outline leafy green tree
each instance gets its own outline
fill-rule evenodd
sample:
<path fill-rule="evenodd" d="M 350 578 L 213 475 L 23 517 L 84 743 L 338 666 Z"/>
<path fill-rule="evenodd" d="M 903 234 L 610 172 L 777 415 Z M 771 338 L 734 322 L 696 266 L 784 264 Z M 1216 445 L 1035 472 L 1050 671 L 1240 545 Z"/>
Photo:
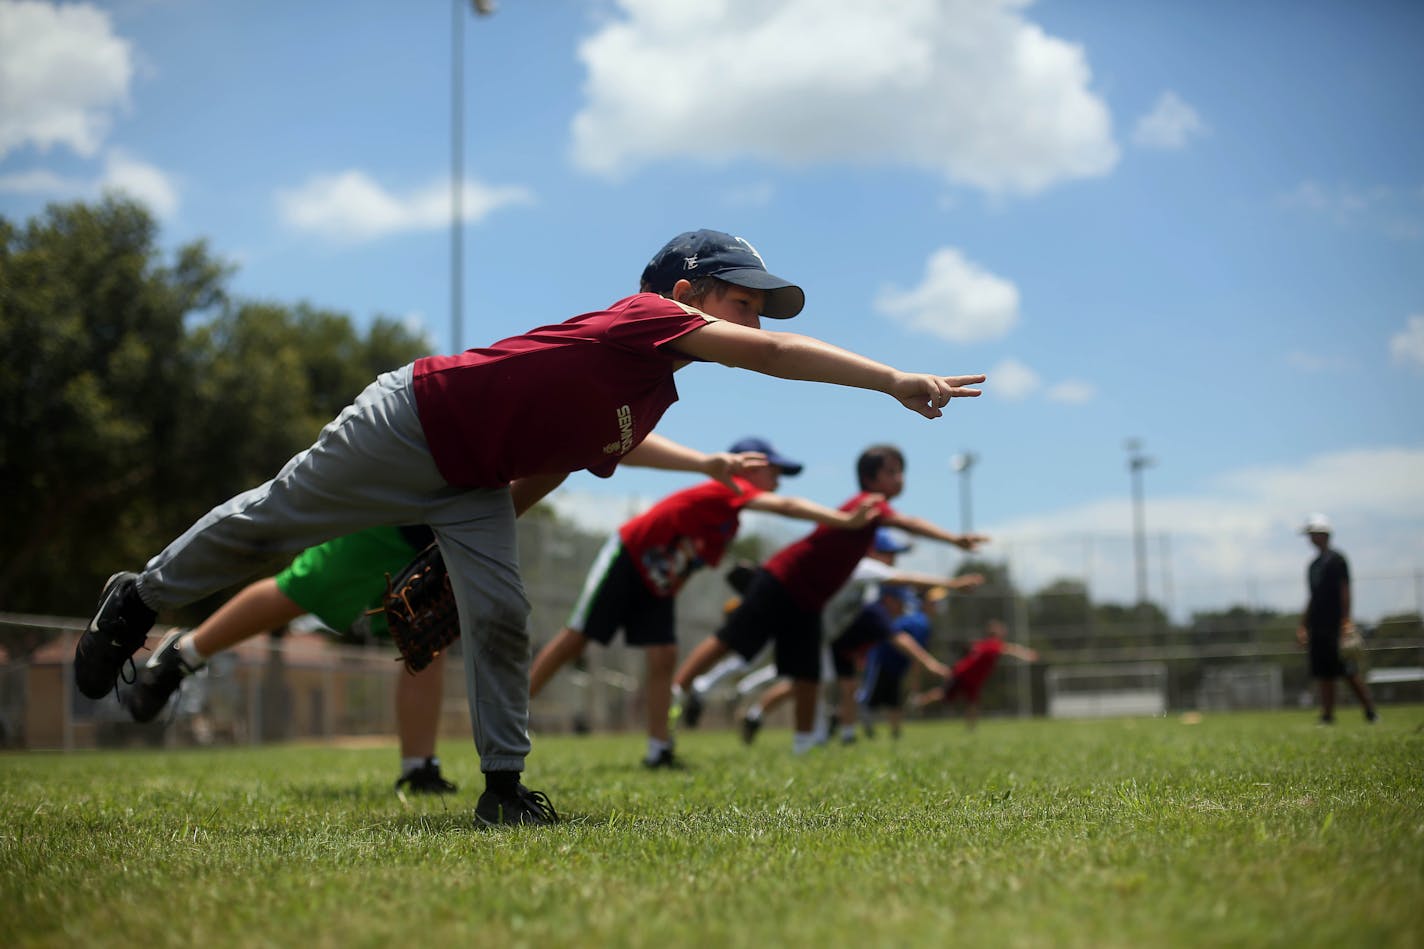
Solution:
<path fill-rule="evenodd" d="M 55 205 L 22 228 L 0 221 L 0 466 L 0 486 L 7 510 L 0 531 L 0 601 L 13 609 L 70 608 L 70 597 L 80 588 L 90 600 L 101 565 L 137 555 L 134 530 L 162 492 L 161 459 L 172 450 L 189 382 L 182 356 L 185 317 L 222 302 L 226 270 L 198 243 L 181 248 L 171 266 L 163 266 L 155 247 L 156 228 L 149 214 L 133 203 L 109 199 L 97 205 Z"/>
<path fill-rule="evenodd" d="M 395 368 L 428 351 L 428 343 L 391 319 L 377 319 L 364 339 L 344 315 L 301 305 L 233 302 L 224 287 L 231 271 L 199 242 L 180 248 L 166 265 L 157 247 L 157 229 L 148 213 L 131 202 L 108 198 L 97 205 L 54 205 L 22 228 L 0 218 L 0 483 L 6 512 L 0 524 L 0 604 L 14 611 L 86 614 L 107 571 L 143 562 L 213 505 L 270 477 L 380 372 Z"/>

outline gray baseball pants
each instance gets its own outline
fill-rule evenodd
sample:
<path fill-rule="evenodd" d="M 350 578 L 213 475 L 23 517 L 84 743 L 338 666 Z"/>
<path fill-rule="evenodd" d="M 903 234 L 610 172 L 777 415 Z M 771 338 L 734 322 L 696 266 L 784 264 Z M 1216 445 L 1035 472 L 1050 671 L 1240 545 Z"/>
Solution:
<path fill-rule="evenodd" d="M 311 447 L 290 459 L 275 478 L 214 508 L 148 563 L 137 582 L 140 596 L 153 609 L 181 606 L 248 578 L 275 553 L 296 551 L 370 527 L 425 523 L 432 528 L 448 569 L 458 609 L 472 729 L 483 771 L 523 771 L 530 744 L 527 732 L 530 647 L 527 629 L 529 609 L 519 572 L 514 512 L 509 490 L 455 489 L 442 478 L 431 456 L 416 410 L 411 365 L 379 377 L 328 425 Z"/>

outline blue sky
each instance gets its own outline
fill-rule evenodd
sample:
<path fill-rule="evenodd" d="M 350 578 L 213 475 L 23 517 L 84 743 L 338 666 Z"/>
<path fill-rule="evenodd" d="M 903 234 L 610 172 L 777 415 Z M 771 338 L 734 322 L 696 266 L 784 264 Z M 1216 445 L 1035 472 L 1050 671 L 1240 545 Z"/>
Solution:
<path fill-rule="evenodd" d="M 1152 595 L 1180 611 L 1234 600 L 1298 607 L 1309 550 L 1295 530 L 1311 510 L 1329 513 L 1355 569 L 1362 616 L 1419 606 L 1424 558 L 1424 223 L 1424 5 L 1408 2 L 1183 3 L 738 0 L 686 4 L 639 0 L 505 0 L 492 16 L 465 15 L 465 324 L 461 349 L 599 307 L 632 291 L 646 258 L 677 231 L 713 226 L 751 239 L 774 271 L 806 287 L 807 311 L 786 326 L 910 370 L 990 373 L 984 397 L 929 423 L 878 394 L 766 379 L 711 365 L 684 370 L 664 434 L 709 450 L 758 432 L 808 467 L 786 490 L 835 504 L 851 493 L 853 456 L 874 440 L 900 443 L 910 462 L 902 509 L 954 527 L 961 519 L 951 456 L 973 450 L 973 518 L 1029 587 L 1059 576 L 1087 577 L 1100 597 L 1132 597 L 1127 437 L 1143 438 Z M 124 189 L 153 208 L 169 246 L 200 237 L 239 267 L 232 287 L 240 296 L 406 318 L 450 350 L 451 2 L 225 3 L 148 0 L 95 4 L 0 1 L 0 214 L 23 220 L 51 202 Z M 627 471 L 606 482 L 575 475 L 557 497 L 563 508 L 597 526 L 687 482 L 676 475 Z M 950 553 L 919 551 L 923 566 L 953 566 Z"/>

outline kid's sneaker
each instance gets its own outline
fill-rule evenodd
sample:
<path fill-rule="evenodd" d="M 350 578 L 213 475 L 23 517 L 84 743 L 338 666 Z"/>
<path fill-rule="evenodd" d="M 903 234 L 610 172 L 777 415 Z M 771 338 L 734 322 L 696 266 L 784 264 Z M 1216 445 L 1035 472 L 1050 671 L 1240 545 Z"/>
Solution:
<path fill-rule="evenodd" d="M 664 769 L 669 770 L 684 770 L 686 766 L 681 760 L 677 758 L 671 748 L 665 748 L 654 758 L 646 758 L 642 760 L 645 768 L 652 770 Z"/>
<path fill-rule="evenodd" d="M 91 699 L 102 699 L 115 685 L 123 666 L 143 644 L 157 614 L 139 598 L 136 584 L 138 574 L 130 572 L 120 572 L 111 576 L 104 586 L 96 613 L 77 643 L 73 661 L 76 686 L 82 694 Z"/>
<path fill-rule="evenodd" d="M 502 794 L 488 787 L 478 799 L 475 811 L 476 820 L 485 826 L 520 825 L 547 826 L 558 822 L 559 818 L 549 799 L 543 792 L 531 790 L 519 783 L 512 793 Z"/>
<path fill-rule="evenodd" d="M 457 786 L 443 778 L 439 765 L 434 758 L 426 758 L 423 764 L 407 772 L 395 782 L 395 789 L 399 794 L 404 786 L 413 793 L 424 794 L 445 794 L 457 792 Z"/>
<path fill-rule="evenodd" d="M 743 716 L 741 723 L 741 737 L 744 744 L 749 745 L 753 744 L 762 726 L 762 721 L 758 718 L 755 719 L 748 716 Z"/>
<path fill-rule="evenodd" d="M 188 631 L 177 627 L 169 630 L 148 660 L 139 670 L 136 682 L 124 696 L 123 701 L 135 722 L 143 723 L 152 722 L 167 704 L 172 694 L 179 689 L 184 678 L 202 668 L 202 664 L 191 666 L 183 659 L 179 647 L 179 640 Z"/>

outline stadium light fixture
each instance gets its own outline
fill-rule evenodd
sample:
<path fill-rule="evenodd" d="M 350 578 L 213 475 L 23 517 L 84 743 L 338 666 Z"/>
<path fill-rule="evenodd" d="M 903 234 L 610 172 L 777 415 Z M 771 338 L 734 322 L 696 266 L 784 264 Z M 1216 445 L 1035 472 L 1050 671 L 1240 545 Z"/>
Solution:
<path fill-rule="evenodd" d="M 1124 444 L 1128 454 L 1128 467 L 1130 472 L 1133 503 L 1134 535 L 1134 554 L 1136 573 L 1137 606 L 1147 604 L 1147 571 L 1144 504 L 1142 470 L 1155 464 L 1155 460 L 1142 453 L 1142 439 L 1129 437 Z"/>
<path fill-rule="evenodd" d="M 463 333 L 463 255 L 464 99 L 464 23 L 467 9 L 472 6 L 476 14 L 489 15 L 495 11 L 494 0 L 453 0 L 452 13 L 451 102 L 451 172 L 450 189 L 451 211 L 451 324 L 450 352 L 460 352 Z"/>

